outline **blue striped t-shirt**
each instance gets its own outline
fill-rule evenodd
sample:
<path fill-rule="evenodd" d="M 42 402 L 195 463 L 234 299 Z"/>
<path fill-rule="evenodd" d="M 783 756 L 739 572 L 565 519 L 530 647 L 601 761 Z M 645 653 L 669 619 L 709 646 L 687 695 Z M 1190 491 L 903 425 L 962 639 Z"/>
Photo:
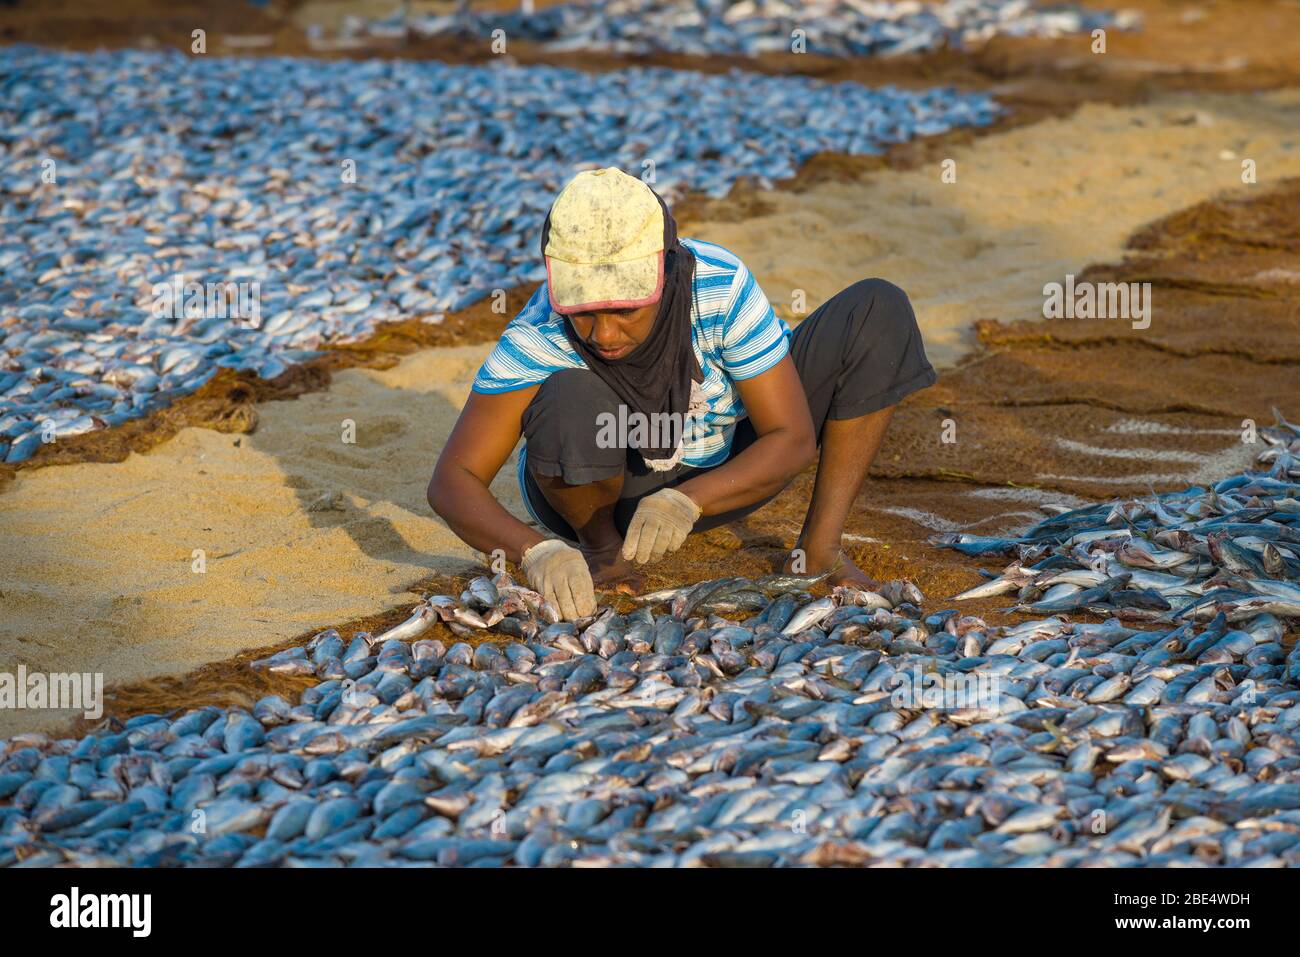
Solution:
<path fill-rule="evenodd" d="M 772 368 L 789 353 L 790 328 L 777 316 L 748 269 L 733 253 L 715 244 L 684 238 L 683 242 L 696 256 L 692 313 L 693 346 L 705 380 L 701 386 L 709 411 L 692 420 L 683 438 L 683 462 L 697 468 L 720 464 L 728 455 L 736 423 L 747 415 L 734 382 L 752 378 Z M 558 370 L 587 367 L 565 336 L 562 316 L 552 310 L 544 281 L 519 314 L 511 321 L 476 376 L 472 391 L 489 394 L 506 392 L 539 384 Z"/>

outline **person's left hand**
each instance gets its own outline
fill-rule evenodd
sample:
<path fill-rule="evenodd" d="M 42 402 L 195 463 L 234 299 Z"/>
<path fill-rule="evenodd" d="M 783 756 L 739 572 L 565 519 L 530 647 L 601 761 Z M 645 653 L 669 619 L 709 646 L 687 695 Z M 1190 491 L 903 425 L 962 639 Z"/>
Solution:
<path fill-rule="evenodd" d="M 622 549 L 622 557 L 642 564 L 658 559 L 682 545 L 703 510 L 685 494 L 672 488 L 664 488 L 642 499 L 629 525 Z"/>

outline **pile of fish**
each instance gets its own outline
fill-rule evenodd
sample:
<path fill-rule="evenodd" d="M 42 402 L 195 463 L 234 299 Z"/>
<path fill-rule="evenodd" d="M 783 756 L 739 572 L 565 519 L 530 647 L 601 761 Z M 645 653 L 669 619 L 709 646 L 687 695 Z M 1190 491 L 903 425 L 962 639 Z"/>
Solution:
<path fill-rule="evenodd" d="M 931 3 L 890 0 L 597 0 L 554 5 L 541 10 L 500 12 L 465 10 L 443 15 L 411 15 L 399 10 L 384 19 L 345 18 L 344 36 L 461 35 L 484 39 L 500 28 L 508 39 L 522 39 L 543 44 L 553 50 L 600 50 L 638 54 L 669 52 L 693 55 L 727 54 L 752 56 L 793 51 L 797 39 L 804 43 L 801 52 L 840 57 L 888 56 L 927 51 L 944 46 L 973 47 L 997 36 L 1061 36 L 1102 28 L 1130 29 L 1138 26 L 1139 16 L 1130 12 L 1110 13 L 1062 3 L 1039 8 L 1029 0 L 947 0 Z"/>
<path fill-rule="evenodd" d="M 271 695 L 248 710 L 208 708 L 114 722 L 79 740 L 24 734 L 6 742 L 0 768 L 0 865 L 179 865 L 750 866 L 864 864 L 944 866 L 1286 866 L 1300 863 L 1300 648 L 1288 633 L 1300 616 L 1300 430 L 1286 424 L 1266 431 L 1268 468 L 1201 489 L 1063 512 L 1014 540 L 947 538 L 944 542 L 980 554 L 1014 549 L 1020 559 L 978 595 L 1018 590 L 1028 621 L 1001 627 L 952 610 L 926 615 L 916 586 L 894 581 L 875 592 L 840 586 L 814 599 L 824 580 L 795 577 L 725 578 L 644 596 L 634 610 L 565 623 L 542 597 L 503 575 L 473 580 L 459 596 L 432 596 L 389 632 L 345 639 L 332 629 L 252 666 L 316 680 L 295 703 Z M 1100 623 L 1066 619 L 1064 611 L 1109 615 Z"/>
<path fill-rule="evenodd" d="M 644 68 L 594 75 L 544 67 L 451 66 L 435 62 L 225 58 L 133 51 L 66 53 L 27 47 L 0 47 L 0 161 L 9 172 L 0 185 L 0 461 L 23 462 L 44 442 L 118 424 L 195 390 L 223 366 L 272 378 L 324 345 L 362 339 L 384 321 L 412 318 L 434 321 L 487 295 L 545 278 L 536 244 L 542 221 L 557 190 L 579 170 L 612 164 L 648 178 L 670 197 L 691 189 L 717 197 L 745 176 L 766 184 L 792 175 L 807 158 L 821 151 L 871 153 L 916 136 L 991 122 L 1000 111 L 990 96 L 939 89 L 915 92 L 782 77 L 709 75 Z"/>

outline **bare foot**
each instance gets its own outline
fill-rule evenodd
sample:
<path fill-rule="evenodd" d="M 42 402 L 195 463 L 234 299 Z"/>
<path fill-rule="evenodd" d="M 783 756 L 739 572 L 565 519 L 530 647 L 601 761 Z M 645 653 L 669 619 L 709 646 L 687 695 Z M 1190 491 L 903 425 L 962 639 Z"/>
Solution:
<path fill-rule="evenodd" d="M 596 587 L 615 591 L 630 595 L 638 594 L 644 586 L 644 577 L 632 562 L 623 558 L 621 554 L 622 542 L 613 547 L 596 551 L 582 549 L 592 575 L 593 583 Z"/>
<path fill-rule="evenodd" d="M 863 590 L 878 591 L 882 584 L 858 568 L 845 554 L 841 552 L 842 563 L 833 570 L 828 580 L 828 584 L 832 586 L 846 585 Z"/>
<path fill-rule="evenodd" d="M 838 550 L 833 554 L 817 555 L 807 551 L 804 556 L 802 574 L 818 575 L 829 570 L 831 573 L 827 581 L 830 586 L 845 585 L 861 589 L 875 591 L 881 587 L 881 583 L 872 578 L 858 568 L 845 552 Z M 792 555 L 785 560 L 782 571 L 786 573 L 793 573 L 794 556 Z"/>

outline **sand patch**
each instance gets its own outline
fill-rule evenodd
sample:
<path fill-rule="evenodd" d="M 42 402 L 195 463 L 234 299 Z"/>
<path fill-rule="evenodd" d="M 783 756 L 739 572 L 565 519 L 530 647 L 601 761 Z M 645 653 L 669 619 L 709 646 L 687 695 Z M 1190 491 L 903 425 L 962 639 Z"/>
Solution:
<path fill-rule="evenodd" d="M 5 529 L 0 555 L 0 658 L 6 670 L 102 672 L 106 686 L 174 672 L 418 598 L 407 586 L 435 572 L 449 572 L 473 562 L 474 556 L 430 511 L 424 497 L 428 477 L 485 352 L 483 345 L 424 351 L 385 371 L 354 369 L 337 373 L 330 391 L 264 405 L 258 432 L 240 437 L 191 427 L 146 455 L 133 454 L 123 463 L 56 466 L 20 475 L 0 501 L 0 526 Z M 1 712 L 0 737 L 51 722 L 51 712 Z M 512 467 L 506 466 L 493 489 L 498 498 L 522 515 Z M 342 442 L 345 419 L 355 423 L 355 445 Z M 206 571 L 195 572 L 196 550 L 201 551 Z"/>
<path fill-rule="evenodd" d="M 1088 263 L 1122 260 L 1129 237 L 1142 225 L 1222 193 L 1246 193 L 1300 172 L 1300 91 L 1291 90 L 1246 97 L 1227 95 L 1163 95 L 1134 108 L 1087 103 L 1071 115 L 952 146 L 957 182 L 941 183 L 938 163 L 904 171 L 890 170 L 868 175 L 860 182 L 824 182 L 798 193 L 771 191 L 757 193 L 759 215 L 739 222 L 708 216 L 684 225 L 687 234 L 719 243 L 741 254 L 771 301 L 790 317 L 797 289 L 804 292 L 808 311 L 850 283 L 872 275 L 888 279 L 908 291 L 925 334 L 927 353 L 937 365 L 952 365 L 974 342 L 971 328 L 976 319 L 1041 319 L 1044 284 L 1080 274 Z M 1260 182 L 1252 186 L 1241 182 L 1242 159 L 1254 159 Z M 1130 330 L 1124 320 L 1113 320 L 1118 335 Z"/>

